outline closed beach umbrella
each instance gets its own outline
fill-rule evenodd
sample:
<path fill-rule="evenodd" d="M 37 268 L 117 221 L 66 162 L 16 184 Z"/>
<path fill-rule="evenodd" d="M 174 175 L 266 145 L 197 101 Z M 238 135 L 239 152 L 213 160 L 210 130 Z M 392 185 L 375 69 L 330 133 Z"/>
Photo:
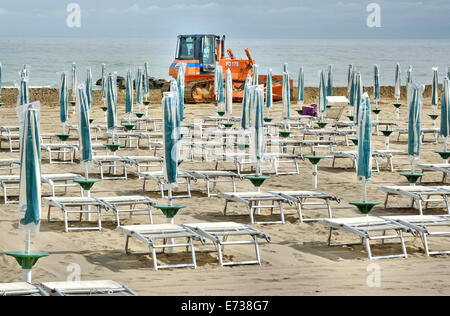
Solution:
<path fill-rule="evenodd" d="M 252 79 L 250 75 L 248 75 L 246 81 L 245 80 L 243 99 L 242 104 L 241 129 L 247 130 L 250 126 L 250 110 L 249 112 L 251 100 L 250 97 L 250 88 L 252 81 Z"/>
<path fill-rule="evenodd" d="M 325 74 L 324 70 L 322 70 L 320 74 L 319 93 L 319 105 L 318 103 L 321 120 L 325 117 L 327 109 L 327 102 Z"/>
<path fill-rule="evenodd" d="M 184 119 L 184 109 L 185 89 L 185 74 L 186 64 L 183 63 L 179 68 L 179 70 L 177 78 L 178 98 L 178 107 L 181 121 L 185 120 Z"/>
<path fill-rule="evenodd" d="M 266 108 L 270 111 L 273 105 L 273 78 L 272 69 L 269 69 L 267 78 L 266 87 Z"/>
<path fill-rule="evenodd" d="M 137 71 L 136 82 L 136 102 L 137 104 L 142 105 L 143 103 L 143 78 L 142 69 L 140 68 L 139 67 Z"/>
<path fill-rule="evenodd" d="M 304 89 L 305 85 L 304 76 L 304 71 L 303 67 L 304 66 L 300 67 L 298 81 L 298 95 L 297 102 L 299 106 L 302 106 L 304 103 Z"/>
<path fill-rule="evenodd" d="M 449 82 L 450 84 L 449 78 L 445 78 L 444 81 L 442 89 L 441 104 L 441 123 L 440 134 L 441 136 L 444 140 L 445 151 L 447 151 L 447 146 L 448 138 L 450 135 L 450 97 Z"/>
<path fill-rule="evenodd" d="M 88 170 L 89 166 L 92 162 L 92 150 L 91 137 L 89 115 L 90 110 L 88 103 L 88 99 L 84 85 L 80 85 L 78 90 L 77 107 L 78 118 L 79 134 L 79 139 L 80 157 L 81 165 L 84 165 L 85 171 L 85 178 L 88 179 Z"/>
<path fill-rule="evenodd" d="M 144 74 L 143 85 L 144 95 L 146 99 L 148 98 L 150 89 L 150 79 L 149 66 L 148 62 L 145 62 L 144 67 Z"/>
<path fill-rule="evenodd" d="M 410 158 L 412 168 L 411 166 L 412 173 L 414 173 L 414 161 L 419 160 L 420 156 L 421 148 L 421 114 L 423 103 L 423 96 L 424 86 L 412 83 L 408 90 L 409 111 L 408 134 L 408 154 Z"/>
<path fill-rule="evenodd" d="M 114 134 L 114 132 L 117 125 L 117 108 L 115 92 L 114 83 L 114 78 L 113 74 L 110 73 L 108 76 L 107 83 L 107 124 L 108 130 L 112 130 Z M 114 141 L 114 135 L 113 137 L 113 143 Z"/>
<path fill-rule="evenodd" d="M 366 185 L 367 181 L 372 178 L 372 148 L 371 137 L 372 133 L 371 110 L 370 99 L 367 93 L 364 94 L 361 99 L 362 99 L 359 111 L 358 120 L 358 154 L 357 173 L 358 179 L 364 183 L 364 197 L 363 201 L 366 202 L 367 200 L 367 190 Z"/>
<path fill-rule="evenodd" d="M 219 68 L 219 64 L 220 63 L 216 62 L 214 74 L 214 91 L 216 103 L 218 100 L 218 82 Z M 216 104 L 217 106 L 217 103 Z"/>
<path fill-rule="evenodd" d="M 133 81 L 132 74 L 131 70 L 128 70 L 127 74 L 126 85 L 126 100 L 125 113 L 129 115 L 129 120 L 131 117 L 132 112 L 133 114 L 133 106 L 134 96 Z"/>
<path fill-rule="evenodd" d="M 350 84 L 349 95 L 349 102 L 350 106 L 354 107 L 355 103 L 355 97 L 356 79 L 356 72 L 357 71 L 353 70 L 350 78 L 351 78 Z"/>
<path fill-rule="evenodd" d="M 176 138 L 177 140 L 181 140 L 181 115 L 180 110 L 178 104 L 179 104 L 178 99 L 178 94 L 179 96 L 177 81 L 175 81 L 172 77 L 170 85 L 170 90 L 174 95 L 174 101 L 176 106 L 175 111 L 175 127 Z"/>
<path fill-rule="evenodd" d="M 433 110 L 435 110 L 437 108 L 439 99 L 439 86 L 438 71 L 438 67 L 435 67 L 431 70 L 433 70 L 433 74 L 432 93 L 432 102 Z"/>
<path fill-rule="evenodd" d="M 332 96 L 333 94 L 333 83 L 334 79 L 333 74 L 333 66 L 331 65 L 330 64 L 328 68 L 327 79 L 327 96 Z"/>
<path fill-rule="evenodd" d="M 20 214 L 19 229 L 23 230 L 26 234 L 25 253 L 31 254 L 31 232 L 35 233 L 39 232 L 41 216 L 41 160 L 40 141 L 39 102 L 31 104 L 26 104 L 18 108 L 18 112 L 20 124 L 20 174 L 19 197 L 19 206 Z M 31 269 L 23 266 L 23 281 L 27 282 L 31 282 Z"/>
<path fill-rule="evenodd" d="M 354 67 L 351 63 L 349 66 L 347 79 L 348 81 L 348 87 L 347 85 L 348 89 L 349 96 L 350 98 L 350 92 L 353 80 Z"/>
<path fill-rule="evenodd" d="M 256 85 L 249 88 L 253 90 L 251 94 L 252 96 L 252 136 L 252 152 L 257 164 L 256 165 L 256 176 L 261 176 L 261 167 L 260 165 L 264 155 L 265 144 L 264 135 L 264 85 Z"/>
<path fill-rule="evenodd" d="M 221 110 L 223 107 L 225 102 L 225 98 L 224 93 L 225 95 L 224 88 L 223 68 L 220 66 L 219 66 L 218 71 L 218 94 L 217 101 L 220 108 Z"/>
<path fill-rule="evenodd" d="M 283 102 L 282 115 L 284 120 L 288 120 L 291 116 L 290 92 L 290 84 L 289 73 L 284 71 L 283 76 L 283 81 L 282 102 Z"/>
<path fill-rule="evenodd" d="M 71 78 L 72 80 L 71 84 L 72 98 L 74 100 L 76 100 L 77 94 L 77 74 L 76 65 L 75 61 L 72 65 L 72 74 Z"/>
<path fill-rule="evenodd" d="M 63 126 L 63 134 L 65 134 L 65 126 L 68 119 L 68 91 L 67 76 L 65 72 L 64 71 L 61 75 L 59 94 L 60 114 L 60 120 Z"/>
<path fill-rule="evenodd" d="M 22 105 L 30 103 L 29 94 L 28 81 L 28 77 L 23 77 L 22 76 L 19 90 L 18 101 L 18 105 Z"/>
<path fill-rule="evenodd" d="M 90 67 L 87 70 L 87 76 L 86 83 L 86 87 L 85 87 L 88 105 L 90 110 L 92 110 L 93 104 L 93 86 L 92 71 Z"/>
<path fill-rule="evenodd" d="M 162 107 L 164 123 L 163 128 L 164 159 L 164 174 L 166 183 L 169 185 L 169 205 L 172 205 L 172 184 L 176 184 L 178 179 L 178 152 L 176 126 L 176 113 L 177 109 L 176 100 L 176 96 L 174 92 L 165 92 L 162 101 Z"/>
<path fill-rule="evenodd" d="M 354 104 L 355 110 L 355 114 L 354 121 L 357 125 L 359 123 L 358 119 L 362 101 L 363 93 L 362 77 L 360 72 L 358 72 L 355 77 L 355 89 L 354 100 L 355 106 Z"/>
<path fill-rule="evenodd" d="M 413 82 L 412 74 L 413 68 L 412 66 L 409 66 L 407 73 L 407 84 L 409 88 L 409 84 Z"/>
<path fill-rule="evenodd" d="M 374 100 L 376 104 L 376 105 L 378 109 L 378 102 L 379 102 L 381 98 L 380 83 L 380 76 L 379 67 L 380 66 L 376 65 L 374 67 Z"/>
<path fill-rule="evenodd" d="M 401 96 L 401 77 L 400 64 L 398 64 L 396 65 L 395 76 L 395 97 L 398 103 Z"/>
<path fill-rule="evenodd" d="M 259 81 L 259 68 L 257 64 L 254 64 L 253 67 L 253 85 L 258 85 Z"/>
<path fill-rule="evenodd" d="M 233 91 L 233 86 L 231 70 L 227 69 L 226 73 L 226 77 L 225 90 L 226 90 L 225 97 L 225 111 L 228 118 L 229 120 L 232 114 Z"/>
<path fill-rule="evenodd" d="M 106 84 L 107 86 L 107 82 L 106 65 L 104 64 L 102 64 L 102 98 L 105 102 L 106 101 L 107 89 Z"/>

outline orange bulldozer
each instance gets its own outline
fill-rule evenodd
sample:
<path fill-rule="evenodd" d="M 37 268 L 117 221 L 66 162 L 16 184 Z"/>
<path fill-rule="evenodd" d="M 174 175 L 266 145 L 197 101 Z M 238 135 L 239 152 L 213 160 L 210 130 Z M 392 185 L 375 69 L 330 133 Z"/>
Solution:
<path fill-rule="evenodd" d="M 182 63 L 186 64 L 185 85 L 185 103 L 207 103 L 215 101 L 214 82 L 214 77 L 216 62 L 223 68 L 224 76 L 227 69 L 231 69 L 233 84 L 233 101 L 238 102 L 242 101 L 245 82 L 248 75 L 253 76 L 253 67 L 255 61 L 250 54 L 249 49 L 244 50 L 249 59 L 239 59 L 235 57 L 231 49 L 227 49 L 228 57 L 225 53 L 225 36 L 222 37 L 214 35 L 179 35 L 176 50 L 176 59 L 170 67 L 169 75 L 176 79 L 178 75 L 179 68 Z M 282 76 L 273 76 L 273 100 L 278 101 L 282 99 Z M 267 75 L 259 75 L 259 84 L 266 84 Z M 292 97 L 293 82 L 291 79 L 290 85 Z"/>

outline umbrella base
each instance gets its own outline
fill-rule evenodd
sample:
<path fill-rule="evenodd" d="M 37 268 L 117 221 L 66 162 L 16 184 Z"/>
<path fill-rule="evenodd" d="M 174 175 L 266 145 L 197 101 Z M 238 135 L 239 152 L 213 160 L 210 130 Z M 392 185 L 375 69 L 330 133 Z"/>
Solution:
<path fill-rule="evenodd" d="M 109 109 L 107 107 L 103 106 L 100 108 L 104 111 L 102 112 L 105 112 Z"/>
<path fill-rule="evenodd" d="M 381 133 L 386 137 L 390 137 L 394 131 L 390 130 L 382 130 Z"/>
<path fill-rule="evenodd" d="M 304 158 L 308 159 L 313 165 L 318 165 L 321 160 L 327 158 L 324 156 L 305 156 Z"/>
<path fill-rule="evenodd" d="M 108 150 L 114 153 L 115 152 L 117 152 L 122 145 L 120 144 L 104 144 L 104 146 L 108 148 Z"/>
<path fill-rule="evenodd" d="M 133 113 L 135 114 L 137 118 L 141 118 L 146 114 L 144 113 Z"/>
<path fill-rule="evenodd" d="M 167 219 L 173 219 L 177 214 L 180 210 L 186 208 L 186 206 L 184 205 L 155 205 L 154 208 L 161 210 L 164 215 L 165 215 Z"/>
<path fill-rule="evenodd" d="M 55 136 L 59 138 L 61 142 L 65 142 L 73 135 L 67 134 L 56 134 Z"/>
<path fill-rule="evenodd" d="M 402 104 L 398 103 L 394 103 L 393 105 L 396 109 L 400 109 L 402 106 Z"/>
<path fill-rule="evenodd" d="M 225 111 L 217 111 L 217 114 L 221 117 L 223 117 L 225 115 Z"/>
<path fill-rule="evenodd" d="M 374 207 L 381 204 L 380 202 L 350 202 L 349 204 L 358 208 L 359 211 L 363 214 L 367 215 L 372 211 Z"/>
<path fill-rule="evenodd" d="M 355 146 L 358 146 L 359 142 L 359 139 L 357 138 L 349 138 L 350 142 L 351 140 Z"/>
<path fill-rule="evenodd" d="M 82 187 L 84 191 L 90 191 L 95 184 L 101 181 L 100 179 L 77 179 L 72 181 L 78 184 Z"/>
<path fill-rule="evenodd" d="M 254 187 L 259 188 L 263 185 L 265 181 L 270 179 L 270 177 L 264 176 L 259 176 L 261 177 L 255 176 L 247 176 L 246 179 L 250 180 L 254 186 Z"/>
<path fill-rule="evenodd" d="M 264 117 L 264 122 L 269 123 L 273 121 L 273 118 L 266 117 L 265 119 Z"/>
<path fill-rule="evenodd" d="M 291 136 L 292 132 L 290 131 L 280 131 L 279 133 L 280 137 L 285 138 L 287 138 Z"/>
<path fill-rule="evenodd" d="M 25 252 L 19 251 L 21 252 L 7 252 L 6 255 L 13 257 L 14 257 L 21 267 L 25 270 L 31 270 L 38 261 L 41 258 L 49 256 L 49 254 L 45 252 Z"/>
<path fill-rule="evenodd" d="M 400 175 L 406 177 L 406 178 L 410 184 L 416 184 L 418 180 L 424 176 L 424 174 L 420 173 L 403 173 Z"/>
<path fill-rule="evenodd" d="M 450 152 L 448 151 L 435 151 L 435 153 L 439 154 L 443 160 L 448 160 L 450 157 Z"/>
<path fill-rule="evenodd" d="M 126 129 L 124 130 L 129 131 L 133 130 L 136 125 L 134 124 L 122 124 L 122 126 Z"/>

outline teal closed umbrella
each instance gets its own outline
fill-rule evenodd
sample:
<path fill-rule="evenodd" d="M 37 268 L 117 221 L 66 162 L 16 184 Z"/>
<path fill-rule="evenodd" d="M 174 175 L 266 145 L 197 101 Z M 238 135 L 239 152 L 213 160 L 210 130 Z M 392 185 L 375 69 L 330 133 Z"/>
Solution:
<path fill-rule="evenodd" d="M 354 69 L 354 66 L 351 64 L 350 63 L 348 70 L 347 79 L 347 83 L 348 93 L 350 93 L 351 86 L 352 82 L 352 78 Z"/>
<path fill-rule="evenodd" d="M 433 111 L 435 112 L 437 108 L 439 100 L 439 84 L 438 71 L 438 67 L 435 67 L 431 70 L 433 70 L 433 74 L 432 93 L 432 102 Z"/>
<path fill-rule="evenodd" d="M 381 98 L 380 83 L 380 72 L 379 67 L 378 65 L 374 65 L 374 100 L 376 104 L 376 108 L 378 108 L 378 102 L 379 102 Z"/>
<path fill-rule="evenodd" d="M 20 105 L 24 105 L 30 103 L 29 91 L 28 84 L 28 77 L 22 77 L 21 79 L 19 91 L 18 100 L 17 104 Z"/>
<path fill-rule="evenodd" d="M 217 61 L 215 65 L 214 76 L 214 90 L 216 105 L 217 107 L 218 95 L 218 84 L 219 68 L 219 64 Z"/>
<path fill-rule="evenodd" d="M 102 76 L 101 80 L 102 86 L 102 98 L 104 102 L 104 105 L 106 105 L 107 87 L 107 82 L 106 65 L 104 64 L 102 64 L 102 71 L 101 69 Z"/>
<path fill-rule="evenodd" d="M 178 98 L 178 107 L 181 121 L 184 121 L 184 109 L 185 89 L 185 80 L 186 64 L 183 63 L 179 68 L 179 70 L 177 78 Z"/>
<path fill-rule="evenodd" d="M 261 161 L 264 156 L 265 145 L 264 134 L 264 85 L 256 85 L 249 88 L 254 91 L 250 93 L 252 97 L 252 135 L 252 140 L 251 144 L 253 157 L 256 162 L 256 176 L 259 177 L 262 175 L 261 168 Z"/>
<path fill-rule="evenodd" d="M 354 103 L 355 115 L 354 120 L 355 124 L 359 124 L 359 123 L 358 119 L 362 101 L 363 93 L 362 77 L 360 72 L 358 72 L 355 77 L 355 82 L 354 99 Z"/>
<path fill-rule="evenodd" d="M 408 132 L 408 154 L 410 159 L 411 165 L 411 170 L 414 175 L 414 167 L 415 161 L 420 160 L 421 146 L 421 116 L 423 104 L 423 97 L 424 87 L 425 86 L 413 83 L 409 85 L 408 94 L 409 111 Z"/>
<path fill-rule="evenodd" d="M 134 91 L 133 86 L 133 81 L 132 74 L 131 70 L 128 70 L 127 74 L 126 85 L 126 102 L 125 111 L 128 116 L 128 117 L 130 123 L 131 116 L 133 112 Z"/>
<path fill-rule="evenodd" d="M 447 152 L 448 150 L 447 148 L 448 138 L 450 135 L 450 94 L 449 85 L 450 83 L 449 78 L 445 78 L 444 81 L 442 89 L 441 104 L 441 120 L 440 135 L 444 142 L 444 147 L 445 145 L 444 151 Z"/>
<path fill-rule="evenodd" d="M 304 103 L 305 98 L 304 97 L 304 92 L 305 82 L 304 71 L 303 66 L 301 66 L 299 71 L 298 86 L 298 93 L 297 102 L 299 106 L 302 106 Z"/>
<path fill-rule="evenodd" d="M 396 101 L 398 104 L 401 96 L 401 75 L 400 64 L 398 64 L 396 65 L 395 76 L 395 83 L 394 81 L 395 89 L 394 93 Z"/>
<path fill-rule="evenodd" d="M 145 62 L 144 67 L 144 72 L 143 76 L 144 76 L 143 80 L 143 84 L 144 96 L 146 100 L 148 99 L 150 91 L 150 77 L 149 66 L 148 62 Z"/>
<path fill-rule="evenodd" d="M 108 130 L 112 131 L 113 135 L 113 143 L 115 143 L 115 131 L 117 124 L 117 101 L 115 93 L 114 81 L 114 77 L 111 73 L 108 75 L 107 84 L 107 126 Z"/>
<path fill-rule="evenodd" d="M 218 83 L 218 95 L 217 100 L 219 108 L 221 111 L 223 109 L 225 102 L 224 82 L 223 73 L 223 68 L 220 66 L 219 65 L 218 72 L 218 80 L 217 85 Z"/>
<path fill-rule="evenodd" d="M 318 103 L 320 115 L 320 119 L 323 120 L 326 115 L 327 109 L 327 97 L 326 86 L 325 73 L 323 69 L 320 74 L 319 91 L 319 105 Z"/>
<path fill-rule="evenodd" d="M 77 69 L 75 61 L 72 65 L 72 69 L 71 78 L 72 79 L 71 84 L 72 99 L 75 100 L 76 100 L 77 94 Z"/>
<path fill-rule="evenodd" d="M 138 68 L 136 79 L 136 102 L 139 106 L 141 108 L 143 104 L 143 76 L 142 69 L 140 68 Z"/>
<path fill-rule="evenodd" d="M 290 84 L 289 73 L 285 72 L 283 73 L 282 100 L 283 104 L 282 113 L 283 119 L 287 121 L 291 116 L 290 92 Z"/>
<path fill-rule="evenodd" d="M 67 76 L 65 72 L 64 71 L 61 75 L 59 94 L 60 114 L 60 122 L 62 123 L 63 127 L 63 134 L 65 134 L 65 129 L 66 123 L 68 119 L 68 91 Z"/>
<path fill-rule="evenodd" d="M 333 84 L 334 80 L 333 67 L 332 65 L 329 65 L 327 75 L 327 96 L 333 96 Z"/>
<path fill-rule="evenodd" d="M 233 98 L 233 86 L 231 70 L 227 69 L 226 73 L 225 88 L 225 112 L 227 116 L 228 120 L 230 120 L 232 114 Z"/>
<path fill-rule="evenodd" d="M 77 107 L 78 118 L 79 134 L 79 140 L 80 158 L 81 164 L 85 169 L 85 178 L 88 179 L 89 177 L 88 173 L 88 169 L 92 161 L 92 151 L 91 136 L 89 116 L 90 109 L 89 108 L 88 99 L 84 85 L 80 85 L 78 91 L 78 95 L 76 107 Z"/>
<path fill-rule="evenodd" d="M 0 98 L 2 95 L 2 78 L 3 68 L 2 63 L 0 63 Z"/>
<path fill-rule="evenodd" d="M 250 101 L 251 103 L 250 96 L 250 87 L 252 83 L 252 79 L 250 75 L 248 75 L 246 81 L 245 81 L 243 98 L 242 105 L 241 127 L 241 128 L 245 130 L 249 129 L 250 125 Z"/>
<path fill-rule="evenodd" d="M 365 94 L 361 97 L 361 102 L 359 110 L 358 119 L 358 152 L 357 173 L 358 179 L 364 183 L 364 191 L 363 202 L 367 202 L 367 181 L 372 178 L 372 144 L 371 139 L 372 131 L 371 112 L 370 99 L 367 93 L 363 93 Z"/>
<path fill-rule="evenodd" d="M 266 88 L 266 108 L 268 111 L 267 119 L 268 118 L 270 118 L 270 109 L 272 108 L 273 104 L 273 78 L 272 69 L 269 69 L 267 77 Z"/>
<path fill-rule="evenodd" d="M 164 172 L 165 180 L 168 185 L 169 199 L 169 205 L 172 205 L 172 186 L 177 183 L 178 177 L 178 147 L 177 142 L 178 142 L 176 129 L 177 113 L 176 94 L 173 92 L 165 92 L 162 101 L 162 107 L 164 123 L 163 130 L 164 158 Z"/>
<path fill-rule="evenodd" d="M 407 83 L 408 87 L 410 83 L 411 84 L 413 81 L 412 75 L 413 67 L 411 66 L 409 66 L 407 73 Z"/>
<path fill-rule="evenodd" d="M 92 110 L 93 108 L 93 86 L 92 71 L 90 67 L 89 67 L 87 71 L 87 76 L 85 89 L 86 91 L 87 100 L 89 108 L 89 110 Z"/>
<path fill-rule="evenodd" d="M 253 85 L 258 85 L 259 81 L 259 66 L 256 64 L 254 64 L 253 67 Z"/>
<path fill-rule="evenodd" d="M 178 86 L 177 81 L 175 81 L 172 77 L 170 87 L 170 92 L 172 92 L 174 96 L 174 101 L 176 106 L 175 111 L 175 132 L 177 136 L 176 137 L 177 140 L 181 140 L 181 124 L 182 120 L 180 111 L 178 98 L 179 98 Z"/>

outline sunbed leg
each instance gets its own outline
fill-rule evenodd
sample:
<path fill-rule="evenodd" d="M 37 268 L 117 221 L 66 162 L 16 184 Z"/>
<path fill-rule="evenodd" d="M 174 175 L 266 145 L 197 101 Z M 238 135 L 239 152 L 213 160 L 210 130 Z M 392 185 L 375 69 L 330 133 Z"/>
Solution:
<path fill-rule="evenodd" d="M 334 228 L 330 227 L 329 232 L 328 242 L 328 246 L 331 247 L 331 242 L 333 229 Z"/>
<path fill-rule="evenodd" d="M 299 200 L 297 203 L 297 209 L 299 217 L 300 223 L 303 223 L 304 222 L 303 218 L 302 209 L 301 203 Z"/>
<path fill-rule="evenodd" d="M 327 199 L 327 204 L 329 216 L 330 220 L 331 219 L 333 218 L 332 214 L 332 210 L 330 201 L 331 200 Z"/>
<path fill-rule="evenodd" d="M 284 226 L 285 222 L 285 219 L 283 205 L 281 201 L 280 202 L 280 207 L 281 217 L 282 223 Z"/>
<path fill-rule="evenodd" d="M 384 206 L 386 210 L 387 208 L 389 196 L 389 192 L 388 194 L 387 192 L 385 201 Z"/>
<path fill-rule="evenodd" d="M 210 188 L 209 181 L 207 178 L 206 183 L 207 196 L 210 197 L 211 196 L 210 192 Z"/>
<path fill-rule="evenodd" d="M 422 201 L 417 201 L 417 202 L 419 209 L 420 215 L 423 216 L 423 210 Z"/>
<path fill-rule="evenodd" d="M 155 270 L 158 270 L 158 268 L 156 256 L 156 250 L 153 246 L 152 249 L 152 255 L 154 267 Z"/>
<path fill-rule="evenodd" d="M 370 242 L 368 238 L 363 238 L 365 239 L 366 249 L 368 253 L 368 256 L 369 260 L 373 260 L 372 254 L 370 246 Z"/>
<path fill-rule="evenodd" d="M 252 204 L 250 206 L 249 204 L 250 214 L 251 224 L 254 224 L 254 215 L 253 211 L 254 213 L 254 208 Z"/>
<path fill-rule="evenodd" d="M 254 241 L 256 253 L 256 257 L 259 265 L 261 265 L 260 253 L 259 248 L 258 242 L 257 240 L 257 236 L 254 236 Z"/>
<path fill-rule="evenodd" d="M 427 237 L 425 233 L 424 234 L 423 232 L 422 239 L 424 246 L 426 254 L 429 258 L 430 255 L 429 250 L 428 241 Z"/>
<path fill-rule="evenodd" d="M 126 238 L 125 251 L 125 252 L 128 256 L 129 252 L 129 248 L 128 250 L 129 244 L 129 240 L 130 236 L 127 236 Z"/>
<path fill-rule="evenodd" d="M 223 261 L 222 246 L 220 243 L 220 241 L 217 246 L 218 251 L 219 261 L 222 267 L 224 267 Z"/>
<path fill-rule="evenodd" d="M 408 257 L 406 248 L 404 239 L 403 234 L 402 230 L 401 232 L 400 230 L 400 236 L 402 247 L 403 253 L 406 260 Z"/>
<path fill-rule="evenodd" d="M 65 228 L 65 232 L 67 233 L 69 229 L 68 226 L 68 216 L 66 211 L 64 210 L 63 209 L 64 215 L 64 220 Z"/>
<path fill-rule="evenodd" d="M 193 241 L 191 236 L 189 239 L 190 239 L 190 244 L 191 248 L 192 258 L 194 266 L 194 269 L 197 269 L 196 257 L 195 252 Z"/>
<path fill-rule="evenodd" d="M 224 216 L 227 216 L 226 212 L 227 214 L 228 201 L 225 201 L 225 205 L 224 209 L 223 213 L 224 211 Z"/>

